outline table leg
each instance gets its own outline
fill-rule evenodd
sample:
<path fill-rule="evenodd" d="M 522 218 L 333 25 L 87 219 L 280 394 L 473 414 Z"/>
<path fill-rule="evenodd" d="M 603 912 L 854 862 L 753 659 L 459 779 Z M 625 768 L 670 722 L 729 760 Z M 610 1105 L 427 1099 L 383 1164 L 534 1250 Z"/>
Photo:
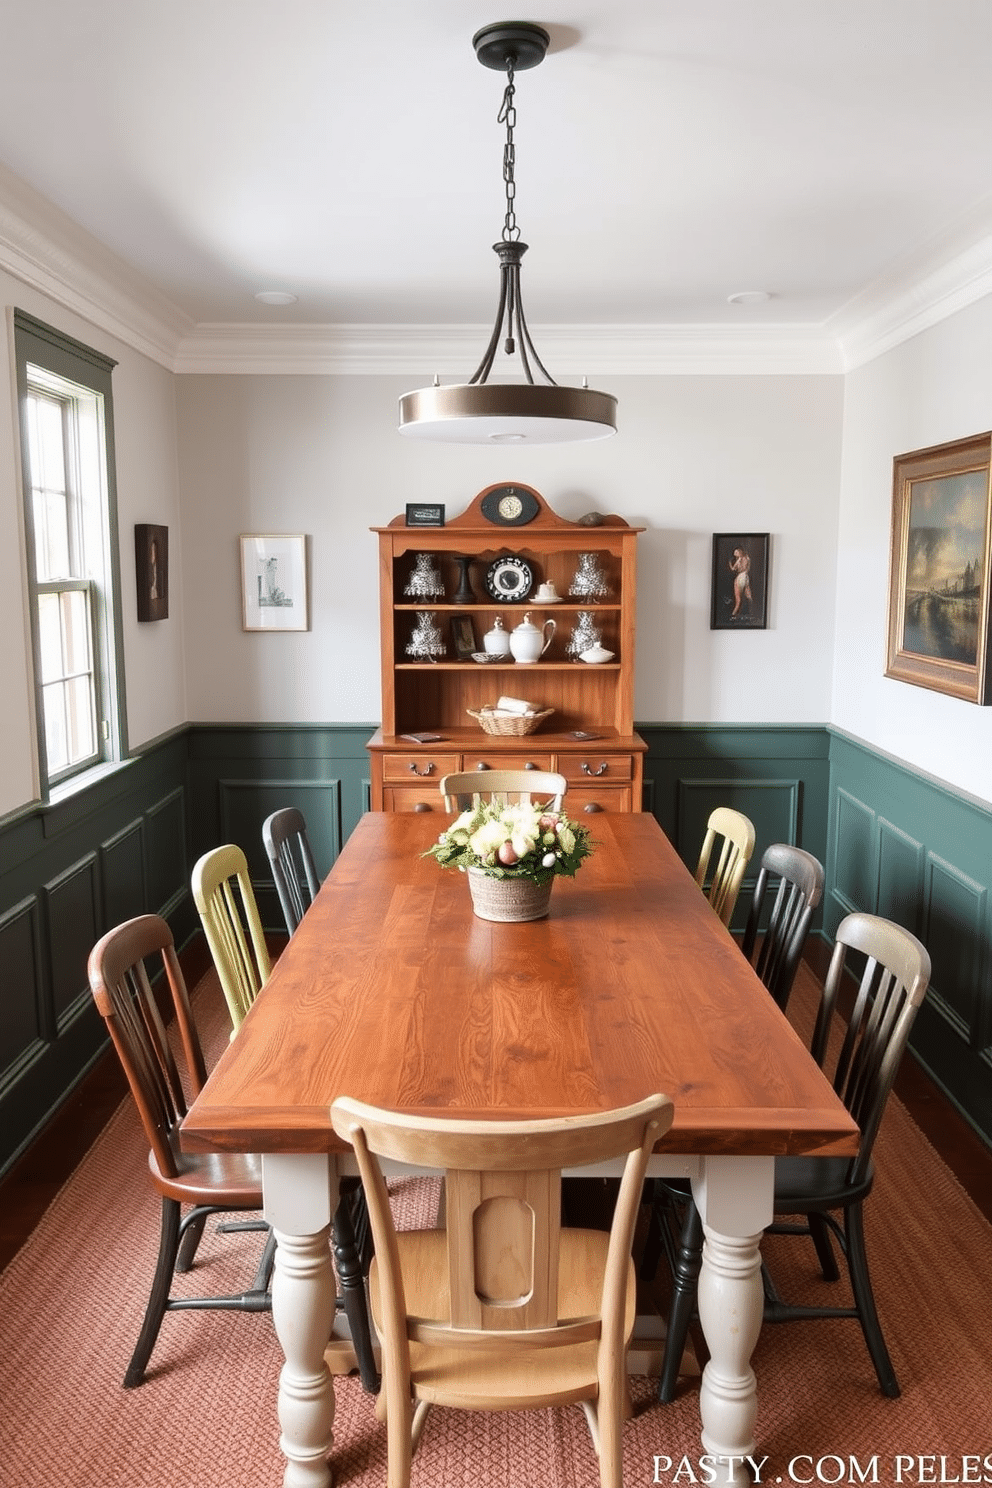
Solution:
<path fill-rule="evenodd" d="M 700 1177 L 694 1183 L 694 1196 L 704 1224 L 704 1240 L 697 1296 L 700 1322 L 710 1354 L 701 1379 L 700 1404 L 703 1450 L 719 1462 L 719 1483 L 749 1488 L 752 1480 L 748 1459 L 757 1460 L 754 1430 L 757 1411 L 757 1388 L 749 1360 L 761 1327 L 763 1308 L 759 1247 L 763 1230 L 772 1218 L 774 1163 L 772 1158 L 717 1157 L 704 1159 Z"/>
<path fill-rule="evenodd" d="M 263 1159 L 263 1193 L 265 1217 L 272 1226 L 277 1240 L 272 1290 L 272 1313 L 275 1330 L 286 1360 L 279 1379 L 278 1412 L 281 1430 L 280 1446 L 287 1459 L 283 1488 L 330 1488 L 332 1479 L 327 1459 L 333 1445 L 334 1391 L 324 1355 L 334 1318 L 335 1287 L 329 1239 L 331 1219 L 337 1200 L 337 1178 L 333 1160 L 327 1155 L 264 1154 Z"/>

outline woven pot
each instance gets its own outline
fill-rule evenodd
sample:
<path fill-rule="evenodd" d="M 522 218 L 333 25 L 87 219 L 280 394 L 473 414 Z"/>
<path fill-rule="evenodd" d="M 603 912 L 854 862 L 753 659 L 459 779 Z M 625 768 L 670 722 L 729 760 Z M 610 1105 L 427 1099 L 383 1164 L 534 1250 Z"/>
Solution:
<path fill-rule="evenodd" d="M 537 884 L 527 878 L 493 878 L 480 868 L 469 867 L 467 873 L 475 915 L 486 920 L 504 922 L 519 922 L 540 919 L 548 915 L 553 878 L 544 884 Z"/>

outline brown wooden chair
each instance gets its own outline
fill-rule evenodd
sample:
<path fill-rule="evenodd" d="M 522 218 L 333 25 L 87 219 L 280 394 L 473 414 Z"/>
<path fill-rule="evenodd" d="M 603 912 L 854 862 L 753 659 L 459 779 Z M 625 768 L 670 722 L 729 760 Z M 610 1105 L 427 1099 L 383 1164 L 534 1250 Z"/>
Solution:
<path fill-rule="evenodd" d="M 258 1156 L 232 1153 L 191 1154 L 180 1151 L 179 1129 L 187 1108 L 178 1062 L 164 1026 L 145 966 L 146 958 L 160 965 L 170 989 L 190 1097 L 198 1095 L 206 1077 L 203 1057 L 169 926 L 156 915 L 143 915 L 107 932 L 89 954 L 89 986 L 121 1061 L 150 1146 L 149 1165 L 151 1180 L 162 1201 L 160 1244 L 156 1270 L 140 1334 L 124 1378 L 125 1389 L 141 1384 L 166 1311 L 212 1308 L 258 1312 L 271 1309 L 269 1284 L 274 1248 L 270 1237 L 250 1289 L 237 1295 L 183 1298 L 170 1296 L 173 1274 L 190 1270 L 206 1220 L 211 1214 L 262 1210 L 261 1164 Z M 234 1228 L 267 1229 L 261 1220 Z"/>
<path fill-rule="evenodd" d="M 812 1238 L 825 1282 L 840 1279 L 830 1236 L 834 1236 L 847 1263 L 854 1306 L 796 1306 L 780 1298 L 767 1268 L 763 1268 L 765 1322 L 781 1322 L 818 1318 L 857 1318 L 884 1395 L 894 1398 L 901 1394 L 875 1308 L 865 1248 L 863 1206 L 873 1187 L 873 1145 L 909 1034 L 929 981 L 931 958 L 913 934 L 878 916 L 855 912 L 840 922 L 812 1039 L 812 1054 L 825 1069 L 830 1060 L 828 1042 L 849 950 L 865 961 L 856 1001 L 834 1063 L 833 1086 L 860 1127 L 859 1151 L 855 1157 L 779 1157 L 775 1162 L 774 1213 L 779 1217 L 767 1233 L 800 1234 Z M 674 1286 L 659 1387 L 659 1400 L 672 1400 L 695 1298 L 703 1241 L 702 1225 L 688 1185 L 677 1180 L 656 1180 L 676 1208 L 685 1206 L 678 1245 L 667 1245 Z M 787 1216 L 803 1216 L 799 1224 L 788 1222 Z M 833 1215 L 841 1210 L 842 1225 Z"/>
<path fill-rule="evenodd" d="M 568 786 L 565 777 L 555 771 L 525 770 L 489 770 L 460 772 L 447 775 L 439 783 L 439 789 L 445 799 L 445 809 L 450 812 L 461 811 L 479 804 L 481 799 L 503 801 L 538 801 L 549 804 L 554 810 L 560 810 Z"/>
<path fill-rule="evenodd" d="M 753 852 L 755 841 L 755 828 L 746 816 L 730 808 L 717 807 L 710 815 L 695 875 L 697 884 L 706 893 L 711 905 L 725 925 L 729 925 L 739 894 L 745 872 Z M 716 866 L 710 875 L 710 862 L 718 838 L 723 838 Z"/>
<path fill-rule="evenodd" d="M 672 1103 L 658 1094 L 625 1109 L 551 1120 L 478 1122 L 429 1118 L 377 1109 L 343 1097 L 334 1102 L 330 1116 L 336 1132 L 353 1147 L 365 1186 L 377 1249 L 370 1276 L 373 1315 L 383 1344 L 383 1388 L 376 1411 L 387 1423 L 389 1488 L 406 1488 L 424 1417 L 432 1403 L 465 1409 L 508 1410 L 581 1402 L 599 1455 L 601 1488 L 622 1488 L 621 1427 L 630 1410 L 625 1354 L 635 1320 L 636 1286 L 630 1248 L 648 1157 L 673 1120 Z M 610 1232 L 562 1228 L 560 1217 L 561 1170 L 623 1155 L 627 1158 Z M 396 1233 L 378 1157 L 445 1171 L 446 1228 Z"/>

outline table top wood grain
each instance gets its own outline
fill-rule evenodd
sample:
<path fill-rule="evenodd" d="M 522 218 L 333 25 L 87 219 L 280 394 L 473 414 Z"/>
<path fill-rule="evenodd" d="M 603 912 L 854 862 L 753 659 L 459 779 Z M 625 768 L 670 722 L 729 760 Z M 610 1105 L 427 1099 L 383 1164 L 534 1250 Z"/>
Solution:
<path fill-rule="evenodd" d="M 225 1051 L 183 1124 L 184 1149 L 306 1153 L 343 1150 L 329 1123 L 329 1106 L 341 1093 L 387 1107 L 454 1117 L 495 1118 L 546 1117 L 623 1105 L 661 1090 L 675 1101 L 675 1123 L 658 1150 L 705 1155 L 849 1154 L 856 1150 L 858 1129 L 712 910 L 652 816 L 600 814 L 591 822 L 597 849 L 574 880 L 556 880 L 548 919 L 524 924 L 494 924 L 474 917 L 465 875 L 420 856 L 438 834 L 438 816 L 368 813 L 362 818 L 231 1045 Z"/>

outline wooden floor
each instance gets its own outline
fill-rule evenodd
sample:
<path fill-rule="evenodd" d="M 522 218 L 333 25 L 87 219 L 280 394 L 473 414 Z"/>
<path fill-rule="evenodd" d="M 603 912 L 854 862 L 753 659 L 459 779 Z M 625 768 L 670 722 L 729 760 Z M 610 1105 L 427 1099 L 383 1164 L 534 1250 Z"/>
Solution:
<path fill-rule="evenodd" d="M 57 1192 L 78 1164 L 128 1091 L 114 1052 L 109 1049 L 33 1144 L 0 1181 L 0 1269 L 7 1265 L 27 1238 Z M 992 1223 L 992 1151 L 966 1122 L 910 1055 L 905 1058 L 895 1087 L 899 1097 L 986 1218 Z M 192 987 L 208 966 L 205 946 L 200 941 L 183 958 L 183 972 Z M 821 941 L 810 942 L 808 962 L 819 977 L 825 973 L 829 951 Z"/>

